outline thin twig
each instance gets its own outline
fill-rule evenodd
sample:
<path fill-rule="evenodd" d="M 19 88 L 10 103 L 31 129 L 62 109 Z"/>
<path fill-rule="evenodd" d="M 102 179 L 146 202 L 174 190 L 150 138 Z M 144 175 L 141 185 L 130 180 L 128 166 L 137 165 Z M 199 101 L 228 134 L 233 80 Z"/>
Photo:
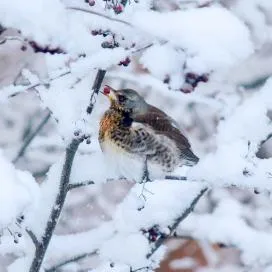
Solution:
<path fill-rule="evenodd" d="M 45 272 L 55 272 L 60 268 L 65 265 L 69 264 L 70 263 L 76 262 L 85 258 L 96 255 L 97 253 L 97 251 L 94 251 L 90 253 L 86 253 L 79 255 L 73 257 L 63 261 L 58 264 L 57 264 L 52 267 L 48 269 L 45 269 Z"/>
<path fill-rule="evenodd" d="M 27 43 L 26 42 L 22 37 L 18 36 L 8 36 L 4 37 L 1 41 L 0 39 L 0 44 L 3 44 L 7 42 L 7 41 L 14 40 L 19 41 L 23 43 Z"/>
<path fill-rule="evenodd" d="M 95 97 L 98 95 L 100 89 L 107 70 L 99 69 L 96 76 L 92 89 L 93 91 L 90 98 L 89 106 L 87 108 L 87 113 L 90 114 L 91 114 L 92 110 L 93 110 L 94 104 L 96 101 Z"/>
<path fill-rule="evenodd" d="M 46 115 L 34 131 L 29 135 L 28 136 L 24 142 L 17 155 L 12 162 L 15 163 L 23 156 L 27 148 L 28 148 L 32 141 L 42 129 L 47 123 L 50 118 L 51 115 L 49 111 Z"/>
<path fill-rule="evenodd" d="M 65 76 L 72 73 L 71 72 L 70 70 L 68 71 L 62 72 L 62 73 L 56 76 L 49 79 L 48 82 L 45 83 L 41 82 L 31 84 L 26 86 L 22 86 L 22 90 L 16 91 L 18 92 L 14 92 L 11 94 L 7 96 L 9 97 L 14 97 L 21 93 L 31 89 L 34 88 L 41 86 L 46 85 L 46 84 L 58 79 Z M 21 86 L 15 86 L 18 88 Z"/>
<path fill-rule="evenodd" d="M 98 12 L 92 10 L 88 10 L 83 8 L 77 7 L 67 7 L 67 9 L 79 11 L 83 12 L 88 13 L 99 16 L 100 17 L 102 17 L 108 20 L 118 22 L 128 26 L 133 27 L 133 25 L 126 21 L 119 19 L 113 18 Z"/>
<path fill-rule="evenodd" d="M 271 133 L 268 135 L 267 136 L 265 139 L 260 142 L 260 146 L 267 142 L 268 140 L 272 138 L 272 133 Z"/>
<path fill-rule="evenodd" d="M 153 256 L 153 255 L 162 245 L 173 233 L 179 225 L 193 210 L 197 203 L 204 194 L 208 189 L 207 187 L 206 187 L 201 190 L 200 190 L 199 194 L 195 197 L 188 208 L 184 210 L 184 211 L 175 221 L 169 228 L 170 232 L 168 235 L 160 237 L 155 243 L 154 246 L 149 254 L 147 254 L 147 257 L 148 259 Z"/>
<path fill-rule="evenodd" d="M 39 243 L 39 242 L 35 234 L 30 230 L 27 229 L 25 230 L 27 234 L 28 234 L 32 241 L 36 249 L 38 247 Z"/>
<path fill-rule="evenodd" d="M 29 272 L 38 272 L 40 269 L 48 247 L 59 218 L 69 189 L 70 176 L 73 163 L 75 155 L 81 142 L 85 139 L 85 135 L 81 135 L 73 138 L 70 144 L 66 147 L 64 164 L 63 165 L 60 182 L 59 189 L 54 205 L 52 209 L 45 228 L 43 235 L 36 248 L 35 254 L 30 268 Z M 92 97 L 94 93 L 98 93 L 106 72 L 103 70 L 99 70 L 96 77 L 95 82 L 92 88 L 93 90 Z M 94 102 L 95 101 L 91 100 L 93 110 Z"/>
<path fill-rule="evenodd" d="M 84 181 L 79 183 L 71 184 L 69 184 L 68 189 L 69 190 L 70 190 L 86 186 L 95 184 L 95 183 L 94 181 L 86 180 L 88 181 Z"/>
<path fill-rule="evenodd" d="M 57 196 L 48 221 L 43 235 L 41 241 L 40 240 L 36 249 L 34 258 L 30 268 L 30 272 L 37 272 L 39 271 L 45 255 L 48 246 L 61 213 L 65 200 L 68 191 L 68 187 L 70 179 L 71 170 L 74 158 L 79 145 L 83 139 L 79 137 L 80 138 L 74 138 L 71 142 L 66 149 L 65 160 L 62 171 L 60 183 L 59 191 Z"/>
<path fill-rule="evenodd" d="M 171 176 L 167 175 L 166 177 L 165 175 L 165 179 L 170 180 L 188 180 L 186 176 Z"/>

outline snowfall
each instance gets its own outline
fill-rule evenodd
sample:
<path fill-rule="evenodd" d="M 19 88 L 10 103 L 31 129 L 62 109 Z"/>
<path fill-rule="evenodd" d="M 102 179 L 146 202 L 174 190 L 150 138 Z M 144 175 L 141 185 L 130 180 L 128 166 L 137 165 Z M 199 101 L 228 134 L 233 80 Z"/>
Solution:
<path fill-rule="evenodd" d="M 194 1 L 174 0 L 103 1 L 99 0 L 26 0 L 19 3 L 15 0 L 0 0 L 0 211 L 0 272 L 35 272 L 29 268 L 37 256 L 38 247 L 47 235 L 47 226 L 52 220 L 52 211 L 57 210 L 56 199 L 61 189 L 67 150 L 76 132 L 89 138 L 80 144 L 72 164 L 69 191 L 46 252 L 40 271 L 48 272 L 59 271 L 69 272 L 82 271 L 109 272 L 160 271 L 161 264 L 171 252 L 171 242 L 180 245 L 189 239 L 196 241 L 206 259 L 206 265 L 201 265 L 192 257 L 180 255 L 170 263 L 169 271 L 194 271 L 198 272 L 229 271 L 272 271 L 272 204 L 270 194 L 272 190 L 272 76 L 272 2 L 267 0 L 198 0 Z M 115 167 L 107 162 L 98 142 L 99 120 L 109 105 L 106 98 L 98 92 L 91 101 L 94 106 L 91 115 L 86 112 L 93 91 L 92 87 L 99 70 L 105 70 L 106 74 L 101 88 L 106 84 L 118 88 L 134 88 L 151 104 L 161 109 L 178 122 L 200 160 L 196 166 L 178 168 L 172 175 L 181 179 L 158 179 L 143 185 L 122 177 Z M 214 245 L 225 246 L 225 257 Z"/>

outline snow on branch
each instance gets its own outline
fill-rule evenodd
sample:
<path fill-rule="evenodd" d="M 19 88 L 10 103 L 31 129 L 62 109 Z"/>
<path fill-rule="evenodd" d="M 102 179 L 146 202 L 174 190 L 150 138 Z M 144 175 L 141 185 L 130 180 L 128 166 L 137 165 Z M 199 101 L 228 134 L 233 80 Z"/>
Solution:
<path fill-rule="evenodd" d="M 64 162 L 61 175 L 58 194 L 57 195 L 53 206 L 45 227 L 44 231 L 40 240 L 35 239 L 31 232 L 29 232 L 32 239 L 36 247 L 34 257 L 29 272 L 35 272 L 39 271 L 41 266 L 49 244 L 56 226 L 64 204 L 67 194 L 69 190 L 70 177 L 73 163 L 75 155 L 81 142 L 83 142 L 85 138 L 85 135 L 78 135 L 73 138 L 66 148 Z M 90 98 L 94 98 L 94 94 L 98 94 L 99 89 L 101 85 L 106 72 L 99 70 L 97 73 L 96 79 L 92 89 L 93 91 Z M 91 113 L 95 102 L 91 99 L 90 105 L 92 109 L 88 111 L 89 115 Z"/>

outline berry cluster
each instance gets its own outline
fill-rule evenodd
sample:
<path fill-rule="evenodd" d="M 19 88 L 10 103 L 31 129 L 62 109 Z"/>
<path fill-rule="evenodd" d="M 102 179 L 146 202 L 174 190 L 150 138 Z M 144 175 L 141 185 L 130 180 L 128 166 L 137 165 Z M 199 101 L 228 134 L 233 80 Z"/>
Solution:
<path fill-rule="evenodd" d="M 91 138 L 90 140 L 91 135 L 89 134 L 83 134 L 81 130 L 80 129 L 75 131 L 74 132 L 74 136 L 79 138 L 83 141 L 86 140 L 86 144 L 90 144 L 91 142 Z"/>
<path fill-rule="evenodd" d="M 151 242 L 156 242 L 159 238 L 164 236 L 165 234 L 161 232 L 161 231 L 158 225 L 154 225 L 153 227 L 147 230 L 143 229 L 142 228 L 142 233 L 146 236 L 150 243 Z"/>
<path fill-rule="evenodd" d="M 185 78 L 185 82 L 191 85 L 195 88 L 198 84 L 200 82 L 207 82 L 208 80 L 208 76 L 207 74 L 199 75 L 196 74 L 191 72 L 187 72 L 189 73 L 186 73 Z"/>
<path fill-rule="evenodd" d="M 49 46 L 47 46 L 43 47 L 38 44 L 34 41 L 29 41 L 29 44 L 33 49 L 35 53 L 39 52 L 53 54 L 64 54 L 65 52 L 64 50 L 58 47 L 57 48 L 53 48 Z M 24 46 L 23 45 L 21 49 L 24 51 L 26 50 L 26 47 Z"/>
<path fill-rule="evenodd" d="M 204 74 L 200 75 L 190 72 L 189 72 L 185 74 L 185 82 L 183 87 L 179 90 L 185 93 L 189 93 L 193 91 L 197 86 L 199 82 L 207 82 L 209 78 L 208 79 L 208 74 Z"/>
<path fill-rule="evenodd" d="M 118 65 L 121 66 L 125 66 L 125 67 L 129 65 L 131 61 L 129 57 L 126 57 L 125 60 L 120 61 Z"/>
<path fill-rule="evenodd" d="M 95 4 L 95 0 L 85 0 L 85 3 L 89 4 L 90 6 L 94 6 Z"/>
<path fill-rule="evenodd" d="M 109 30 L 104 30 L 98 29 L 100 30 L 92 30 L 91 33 L 93 36 L 102 35 L 104 37 L 109 37 L 110 35 L 110 39 L 106 41 L 102 42 L 101 46 L 104 48 L 109 48 L 113 49 L 114 48 L 119 47 L 119 43 L 116 41 L 116 37 L 114 33 L 113 33 Z"/>
<path fill-rule="evenodd" d="M 105 8 L 108 9 L 112 9 L 115 13 L 116 14 L 121 14 L 119 13 L 123 12 L 124 8 L 127 3 L 127 0 L 120 0 L 122 1 L 114 0 L 103 0 L 105 3 Z M 88 5 L 92 7 L 96 4 L 95 0 L 84 0 Z"/>
<path fill-rule="evenodd" d="M 112 49 L 120 46 L 118 42 L 116 40 L 116 35 L 109 30 L 104 30 L 100 29 L 98 30 L 92 30 L 91 33 L 94 36 L 100 35 L 104 37 L 110 37 L 110 39 L 106 41 L 102 42 L 101 46 L 104 48 Z M 120 61 L 118 64 L 120 66 L 127 66 L 130 64 L 131 60 L 129 57 L 124 58 L 126 59 Z M 132 43 L 131 48 L 134 47 L 135 47 L 135 43 Z M 127 50 L 130 48 L 124 48 Z M 122 39 L 124 39 L 123 37 Z"/>

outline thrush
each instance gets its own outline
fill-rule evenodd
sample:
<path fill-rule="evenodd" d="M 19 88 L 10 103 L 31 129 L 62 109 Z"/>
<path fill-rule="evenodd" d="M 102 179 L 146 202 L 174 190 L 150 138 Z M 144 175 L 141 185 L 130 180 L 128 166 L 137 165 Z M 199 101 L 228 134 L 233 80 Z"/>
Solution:
<path fill-rule="evenodd" d="M 193 152 L 190 144 L 188 140 L 183 134 L 177 123 L 168 115 L 159 109 L 147 103 L 142 96 L 132 89 L 126 89 L 116 90 L 106 85 L 102 93 L 110 99 L 110 107 L 104 114 L 100 122 L 99 137 L 99 141 L 102 151 L 110 161 L 110 164 L 115 167 L 118 174 L 137 182 L 141 181 L 144 171 L 148 170 L 149 178 L 161 178 L 173 171 L 180 166 L 187 165 L 192 166 L 196 164 L 199 159 Z"/>

